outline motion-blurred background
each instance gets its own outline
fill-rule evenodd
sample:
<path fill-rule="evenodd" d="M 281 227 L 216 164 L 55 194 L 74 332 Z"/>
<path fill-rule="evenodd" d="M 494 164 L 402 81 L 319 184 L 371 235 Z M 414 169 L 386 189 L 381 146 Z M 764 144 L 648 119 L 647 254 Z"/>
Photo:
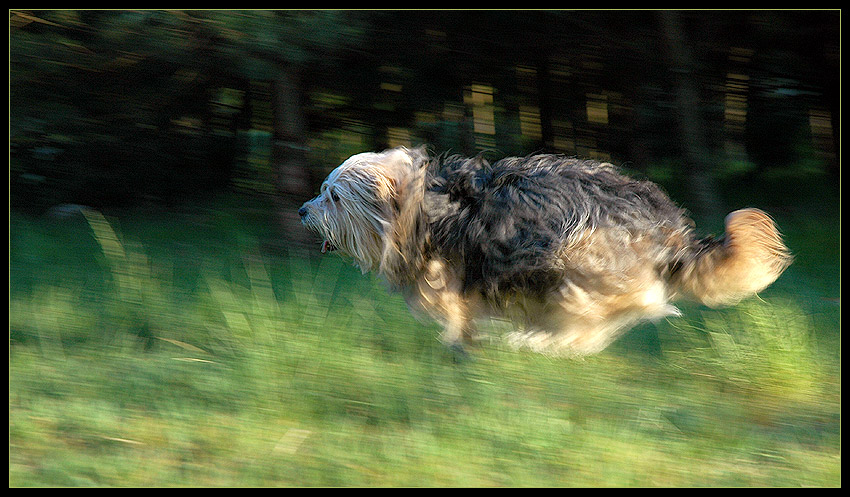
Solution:
<path fill-rule="evenodd" d="M 14 486 L 271 485 L 744 486 L 840 486 L 840 244 L 839 239 L 840 11 L 10 11 L 10 484 Z M 315 194 L 321 178 L 352 153 L 421 143 L 438 153 L 522 155 L 543 151 L 606 160 L 661 184 L 706 234 L 722 232 L 722 217 L 732 209 L 753 205 L 774 214 L 796 258 L 794 266 L 759 299 L 727 311 L 684 305 L 684 317 L 642 327 L 596 358 L 574 362 L 509 351 L 494 338 L 468 363 L 456 364 L 437 342 L 437 328 L 410 318 L 401 300 L 336 256 L 318 258 L 318 242 L 299 226 L 295 208 Z"/>

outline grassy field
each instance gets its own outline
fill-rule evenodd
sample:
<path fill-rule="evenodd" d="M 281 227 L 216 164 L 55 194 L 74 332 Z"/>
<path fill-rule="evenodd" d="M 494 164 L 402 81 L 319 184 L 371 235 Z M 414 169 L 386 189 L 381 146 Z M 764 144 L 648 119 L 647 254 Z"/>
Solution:
<path fill-rule="evenodd" d="M 286 253 L 264 231 L 268 221 L 260 209 L 249 213 L 225 203 L 216 207 L 154 214 L 119 213 L 106 217 L 96 212 L 63 220 L 10 216 L 9 486 L 840 486 L 840 258 L 838 214 L 814 210 L 790 210 L 776 215 L 798 260 L 761 298 L 721 311 L 684 303 L 684 316 L 638 327 L 600 355 L 580 360 L 557 359 L 507 348 L 499 341 L 499 323 L 490 326 L 492 337 L 459 363 L 437 340 L 438 327 L 413 319 L 398 296 L 388 294 L 381 282 L 336 256 L 312 258 Z"/>

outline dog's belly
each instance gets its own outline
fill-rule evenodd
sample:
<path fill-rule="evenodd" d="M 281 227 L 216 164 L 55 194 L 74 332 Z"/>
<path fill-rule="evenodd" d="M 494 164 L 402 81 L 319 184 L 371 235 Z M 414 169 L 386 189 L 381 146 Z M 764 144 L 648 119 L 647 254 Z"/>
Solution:
<path fill-rule="evenodd" d="M 507 343 L 518 348 L 524 347 L 539 352 L 561 355 L 583 355 L 596 353 L 602 350 L 629 328 L 641 321 L 654 320 L 673 315 L 679 315 L 678 309 L 669 303 L 666 285 L 660 280 L 640 282 L 620 292 L 610 293 L 599 292 L 597 288 L 586 288 L 568 281 L 544 300 L 516 298 L 501 306 L 489 305 L 490 312 L 500 317 L 508 319 L 516 325 L 516 330 L 506 335 Z"/>
<path fill-rule="evenodd" d="M 597 232 L 587 239 L 562 250 L 557 267 L 560 283 L 542 295 L 514 289 L 503 294 L 482 296 L 481 314 L 509 319 L 516 324 L 518 330 L 508 336 L 509 343 L 542 352 L 572 355 L 584 355 L 599 352 L 630 327 L 641 321 L 652 320 L 679 314 L 678 309 L 670 304 L 671 292 L 665 279 L 654 262 L 663 250 L 649 250 L 644 243 L 636 243 L 613 250 L 604 233 Z"/>

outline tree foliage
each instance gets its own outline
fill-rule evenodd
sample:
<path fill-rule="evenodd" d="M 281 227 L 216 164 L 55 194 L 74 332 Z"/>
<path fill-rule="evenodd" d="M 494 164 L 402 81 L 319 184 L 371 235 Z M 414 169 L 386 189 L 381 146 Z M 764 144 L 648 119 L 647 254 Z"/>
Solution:
<path fill-rule="evenodd" d="M 348 153 L 400 144 L 430 143 L 435 150 L 471 153 L 490 148 L 509 155 L 545 150 L 612 160 L 643 170 L 668 162 L 687 165 L 688 146 L 677 126 L 684 110 L 675 103 L 685 74 L 693 81 L 700 138 L 704 142 L 703 163 L 719 174 L 770 174 L 778 171 L 837 172 L 837 139 L 839 131 L 839 11 L 680 11 L 681 35 L 679 41 L 692 54 L 686 67 L 672 65 L 661 16 L 654 11 L 10 11 L 10 183 L 12 208 L 39 212 L 59 202 L 114 204 L 150 199 L 169 201 L 228 187 L 239 174 L 282 187 L 305 178 L 316 179 Z M 273 132 L 275 140 L 260 141 L 268 148 L 285 141 L 300 153 L 266 152 L 268 174 L 257 169 L 257 136 Z M 684 175 L 684 165 L 673 167 L 673 175 Z"/>

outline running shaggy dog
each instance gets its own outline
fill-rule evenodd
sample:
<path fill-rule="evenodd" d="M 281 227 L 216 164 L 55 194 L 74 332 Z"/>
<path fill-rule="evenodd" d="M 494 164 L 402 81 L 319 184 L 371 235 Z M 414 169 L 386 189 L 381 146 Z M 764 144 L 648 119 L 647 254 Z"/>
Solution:
<path fill-rule="evenodd" d="M 427 313 L 443 325 L 442 341 L 456 348 L 475 339 L 474 319 L 489 316 L 509 317 L 519 328 L 508 337 L 511 344 L 554 355 L 580 356 L 601 351 L 627 329 L 643 320 L 653 320 L 680 313 L 670 302 L 679 298 L 690 298 L 711 306 L 731 305 L 762 290 L 775 281 L 792 260 L 771 217 L 757 209 L 736 210 L 726 217 L 724 238 L 697 238 L 691 220 L 653 183 L 623 176 L 610 164 L 551 155 L 506 158 L 492 164 L 480 157 L 433 157 L 422 148 L 399 148 L 354 155 L 331 172 L 321 187 L 321 193 L 298 209 L 303 225 L 323 237 L 322 252 L 339 251 L 352 257 L 363 272 L 376 271 L 404 296 L 411 309 Z"/>

